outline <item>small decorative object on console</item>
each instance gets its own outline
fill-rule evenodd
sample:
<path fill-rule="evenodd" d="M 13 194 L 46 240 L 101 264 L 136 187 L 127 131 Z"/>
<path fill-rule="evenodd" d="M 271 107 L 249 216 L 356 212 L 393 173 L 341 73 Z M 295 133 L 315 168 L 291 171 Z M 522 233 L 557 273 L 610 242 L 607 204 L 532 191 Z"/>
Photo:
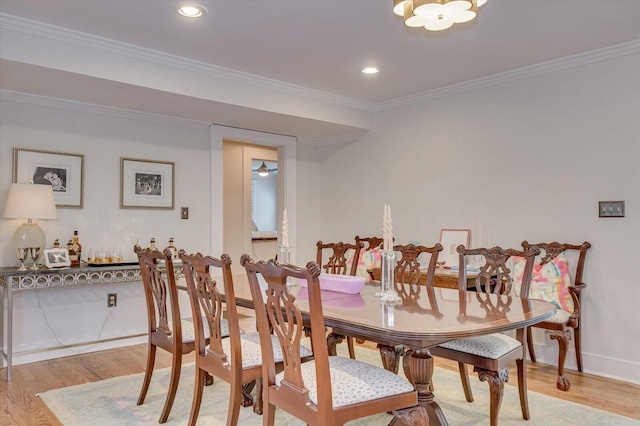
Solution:
<path fill-rule="evenodd" d="M 70 267 L 71 263 L 68 250 L 63 248 L 57 248 L 53 249 L 44 249 L 44 255 L 45 265 L 49 268 L 53 268 Z"/>

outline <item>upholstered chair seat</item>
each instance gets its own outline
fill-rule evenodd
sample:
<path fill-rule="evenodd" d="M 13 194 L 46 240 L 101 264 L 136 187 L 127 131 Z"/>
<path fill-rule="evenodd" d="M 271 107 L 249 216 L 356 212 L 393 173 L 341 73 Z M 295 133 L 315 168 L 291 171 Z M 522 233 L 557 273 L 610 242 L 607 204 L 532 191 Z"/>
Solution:
<path fill-rule="evenodd" d="M 522 345 L 519 341 L 507 335 L 499 333 L 494 334 L 460 339 L 441 344 L 440 347 L 458 351 L 492 359 L 497 359 L 517 348 Z"/>
<path fill-rule="evenodd" d="M 260 338 L 257 332 L 243 334 L 241 337 L 242 364 L 244 368 L 250 368 L 262 365 L 262 358 L 260 344 Z M 271 337 L 274 354 L 274 359 L 276 363 L 282 362 L 283 358 L 282 351 L 276 336 Z M 311 357 L 313 354 L 311 350 L 304 346 L 300 347 L 301 357 Z M 231 353 L 231 345 L 230 340 L 226 339 L 221 341 L 225 353 Z M 231 358 L 229 358 L 229 362 L 231 365 Z"/>

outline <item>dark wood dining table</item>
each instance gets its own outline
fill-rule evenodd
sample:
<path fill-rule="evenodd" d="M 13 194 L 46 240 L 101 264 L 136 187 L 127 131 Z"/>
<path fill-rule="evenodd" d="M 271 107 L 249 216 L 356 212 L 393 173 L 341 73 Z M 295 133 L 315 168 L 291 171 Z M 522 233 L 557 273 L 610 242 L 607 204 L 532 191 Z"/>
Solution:
<path fill-rule="evenodd" d="M 543 301 L 510 296 L 490 295 L 468 291 L 420 286 L 406 286 L 399 294 L 401 302 L 395 305 L 382 302 L 374 295 L 380 288 L 379 282 L 369 281 L 357 295 L 330 291 L 322 291 L 323 311 L 326 326 L 333 329 L 327 340 L 330 354 L 336 354 L 335 346 L 345 335 L 377 342 L 385 368 L 397 371 L 400 354 L 396 348 L 401 347 L 408 348 L 403 363 L 405 373 L 417 390 L 419 403 L 427 409 L 431 426 L 448 424 L 429 387 L 434 367 L 428 348 L 451 340 L 512 330 L 532 325 L 551 317 L 555 310 L 554 305 Z M 254 308 L 246 275 L 238 274 L 233 276 L 237 304 L 244 307 Z M 291 294 L 296 295 L 296 304 L 304 316 L 309 313 L 307 288 L 299 283 L 294 283 L 288 287 Z"/>

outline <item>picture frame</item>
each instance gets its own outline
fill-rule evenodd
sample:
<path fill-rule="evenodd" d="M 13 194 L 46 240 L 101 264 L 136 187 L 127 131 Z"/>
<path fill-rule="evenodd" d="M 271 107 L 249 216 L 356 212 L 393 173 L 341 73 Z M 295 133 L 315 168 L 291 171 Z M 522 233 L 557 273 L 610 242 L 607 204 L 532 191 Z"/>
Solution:
<path fill-rule="evenodd" d="M 453 228 L 451 229 L 441 229 L 440 236 L 440 243 L 443 247 L 443 251 L 438 255 L 438 260 L 445 261 L 445 267 L 457 266 L 459 263 L 459 255 L 457 252 L 457 246 L 461 244 L 468 248 L 470 243 L 471 229 L 457 229 Z"/>
<path fill-rule="evenodd" d="M 48 249 L 43 249 L 44 261 L 47 268 L 56 268 L 69 267 L 71 264 L 69 257 L 68 249 L 64 248 L 52 248 Z"/>
<path fill-rule="evenodd" d="M 20 148 L 14 148 L 13 183 L 24 183 L 45 184 L 53 186 L 54 197 L 57 208 L 83 208 L 83 189 L 84 181 L 83 176 L 84 154 L 79 154 Z"/>
<path fill-rule="evenodd" d="M 120 208 L 163 209 L 174 209 L 174 187 L 175 179 L 173 162 L 121 157 Z"/>

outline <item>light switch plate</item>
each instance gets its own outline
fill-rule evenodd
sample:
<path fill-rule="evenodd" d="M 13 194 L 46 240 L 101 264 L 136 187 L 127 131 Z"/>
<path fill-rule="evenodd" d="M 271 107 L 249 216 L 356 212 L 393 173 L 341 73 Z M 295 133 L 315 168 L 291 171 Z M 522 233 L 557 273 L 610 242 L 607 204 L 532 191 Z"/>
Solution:
<path fill-rule="evenodd" d="M 599 201 L 599 217 L 625 217 L 625 201 Z"/>
<path fill-rule="evenodd" d="M 181 207 L 181 219 L 189 219 L 189 208 L 187 207 Z"/>

